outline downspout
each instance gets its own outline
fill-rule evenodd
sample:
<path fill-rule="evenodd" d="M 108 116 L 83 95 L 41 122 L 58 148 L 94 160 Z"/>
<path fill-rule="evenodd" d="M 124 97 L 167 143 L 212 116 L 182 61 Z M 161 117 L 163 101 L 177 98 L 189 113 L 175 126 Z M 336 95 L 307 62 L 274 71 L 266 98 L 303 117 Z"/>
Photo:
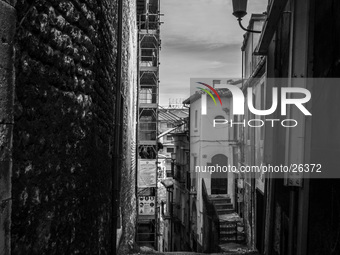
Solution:
<path fill-rule="evenodd" d="M 140 39 L 139 34 L 140 26 L 141 20 L 140 22 L 140 17 L 137 12 L 137 6 L 136 4 L 137 22 L 137 44 L 138 42 L 137 49 L 137 91 L 136 96 L 137 94 L 136 101 L 136 151 L 136 163 L 135 184 L 136 204 L 137 211 L 138 212 L 138 170 L 139 150 L 139 142 L 138 144 L 139 138 L 139 102 L 140 82 L 140 75 L 139 68 L 140 60 Z M 138 241 L 138 221 L 137 224 L 135 236 L 135 240 Z M 138 213 L 137 213 L 137 217 L 138 217 Z"/>
<path fill-rule="evenodd" d="M 191 114 L 190 107 L 188 107 L 183 104 L 183 106 L 189 109 L 188 112 L 189 112 L 188 119 L 189 119 L 187 129 L 188 127 L 189 143 L 189 155 L 188 159 L 189 169 L 189 174 L 190 184 L 188 188 L 189 200 L 188 210 L 189 222 L 189 246 L 192 251 L 191 243 L 192 237 L 192 223 L 191 206 L 192 203 L 191 198 L 191 193 L 190 195 L 192 184 L 192 178 L 190 168 L 191 170 L 191 154 L 190 156 L 191 148 L 190 140 L 191 135 L 191 131 L 190 124 Z"/>
<path fill-rule="evenodd" d="M 294 227 L 296 223 L 295 215 L 296 205 L 295 207 L 296 199 L 296 195 L 297 191 L 293 188 L 295 187 L 290 187 L 289 196 L 289 209 L 288 213 L 289 217 L 288 232 L 288 253 L 289 255 L 293 255 L 294 253 Z M 291 11 L 292 12 L 286 12 L 289 14 L 290 18 L 290 34 L 289 57 L 289 61 L 288 86 L 291 87 L 292 85 L 293 72 L 294 72 L 293 68 L 294 41 L 294 31 L 295 33 L 294 25 L 295 21 L 294 14 L 296 10 L 295 9 L 295 5 Z M 287 131 L 287 137 L 288 135 L 287 142 L 288 146 L 290 145 L 289 141 L 289 137 L 291 133 L 289 129 Z M 288 156 L 286 151 L 286 155 L 285 157 L 289 159 L 289 153 Z M 291 110 L 289 114 L 291 115 Z"/>
<path fill-rule="evenodd" d="M 243 90 L 244 82 L 244 50 L 242 50 L 241 53 L 241 59 L 242 65 L 241 69 L 242 68 L 241 74 L 242 78 L 241 76 L 242 80 L 242 88 Z"/>
<path fill-rule="evenodd" d="M 119 202 L 120 181 L 121 169 L 120 171 L 121 161 L 120 153 L 121 147 L 120 141 L 121 133 L 121 96 L 122 68 L 122 44 L 123 36 L 122 32 L 123 20 L 123 0 L 118 0 L 118 17 L 117 40 L 117 75 L 116 92 L 115 115 L 115 130 L 113 164 L 112 172 L 113 195 L 112 211 L 113 217 L 112 232 L 113 236 L 112 243 L 112 254 L 115 255 L 117 254 L 117 226 Z"/>
<path fill-rule="evenodd" d="M 189 189 L 188 196 L 189 194 L 188 205 L 188 217 L 189 225 L 188 223 L 189 229 L 188 228 L 189 232 L 189 236 L 188 245 L 191 249 L 191 244 L 190 246 L 191 242 L 191 219 L 190 210 L 191 200 L 190 191 Z M 191 186 L 191 180 L 190 182 L 190 186 Z M 190 189 L 190 187 L 188 188 Z"/>
<path fill-rule="evenodd" d="M 256 249 L 256 227 L 257 229 L 256 222 L 256 193 L 255 184 L 256 186 L 255 177 L 255 173 L 252 173 L 251 184 L 251 216 L 252 218 L 251 223 L 252 227 L 251 225 L 252 245 L 252 249 Z M 251 135 L 252 143 L 251 141 L 252 146 L 251 151 L 252 149 L 252 158 L 251 160 L 253 165 L 255 165 L 255 158 L 256 154 L 255 149 L 255 131 L 254 129 L 251 133 Z M 252 97 L 253 95 L 251 94 L 250 96 Z"/>
<path fill-rule="evenodd" d="M 173 187 L 168 187 L 167 189 L 166 187 L 168 194 L 169 192 L 170 199 L 169 199 L 170 201 L 169 206 L 170 204 L 170 208 L 168 208 L 170 215 L 169 219 L 170 225 L 170 242 L 168 244 L 168 249 L 171 251 L 173 251 L 173 247 L 172 243 L 173 237 L 173 205 Z"/>
<path fill-rule="evenodd" d="M 255 173 L 252 173 L 252 177 L 251 181 L 252 185 L 251 192 L 252 192 L 251 197 L 251 201 L 252 221 L 252 243 L 253 249 L 256 249 L 256 239 L 260 237 L 256 237 L 257 226 L 256 221 L 256 195 L 256 191 L 255 184 L 256 186 L 255 177 Z M 256 143 L 255 136 L 255 130 L 253 130 L 252 133 L 252 138 L 251 136 L 252 141 L 251 144 L 253 144 L 252 153 L 252 162 L 254 166 L 255 164 L 256 155 L 255 148 L 255 141 Z M 252 48 L 252 57 L 251 55 L 252 60 L 251 61 L 252 65 L 251 70 L 253 74 L 253 65 L 254 57 L 253 53 L 254 51 L 253 47 L 254 43 L 254 35 L 251 35 L 252 45 L 251 50 Z M 253 93 L 249 96 L 253 97 Z M 250 86 L 249 82 L 247 86 Z M 256 77 L 252 77 L 250 78 L 254 78 Z"/>
<path fill-rule="evenodd" d="M 173 188 L 171 191 L 171 244 L 170 242 L 171 247 L 171 251 L 173 251 L 173 216 L 174 218 L 173 213 L 173 205 L 174 207 L 173 200 Z"/>

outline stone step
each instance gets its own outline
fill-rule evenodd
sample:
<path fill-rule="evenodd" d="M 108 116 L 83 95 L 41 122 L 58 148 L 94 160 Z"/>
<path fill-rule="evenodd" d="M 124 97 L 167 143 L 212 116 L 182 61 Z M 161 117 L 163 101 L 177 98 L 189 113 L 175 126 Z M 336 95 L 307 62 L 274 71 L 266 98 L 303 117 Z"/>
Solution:
<path fill-rule="evenodd" d="M 234 209 L 217 209 L 217 214 L 219 215 L 230 214 L 234 212 Z"/>
<path fill-rule="evenodd" d="M 220 221 L 219 224 L 221 229 L 222 226 L 222 228 L 224 227 L 228 228 L 232 227 L 236 227 L 237 226 L 237 222 Z"/>
<path fill-rule="evenodd" d="M 245 241 L 245 237 L 242 235 L 238 235 L 236 238 L 236 235 L 232 235 L 234 236 L 220 238 L 219 243 L 219 244 L 223 244 L 233 242 L 243 242 Z"/>
<path fill-rule="evenodd" d="M 229 204 L 231 203 L 231 199 L 229 198 L 210 198 L 210 199 L 213 203 L 217 205 L 218 204 Z"/>
<path fill-rule="evenodd" d="M 237 233 L 237 237 L 240 238 L 245 238 L 245 233 L 243 232 L 238 232 L 235 230 L 236 231 L 224 232 L 224 231 L 220 233 L 220 239 L 225 237 L 229 237 L 236 236 L 236 232 Z"/>
<path fill-rule="evenodd" d="M 220 226 L 220 232 L 227 231 L 236 231 L 236 226 Z"/>
<path fill-rule="evenodd" d="M 226 203 L 228 204 L 215 204 L 215 208 L 218 210 L 219 209 L 233 209 L 233 205 L 230 203 Z"/>
<path fill-rule="evenodd" d="M 230 195 L 226 194 L 213 194 L 209 195 L 209 198 L 230 198 Z"/>
<path fill-rule="evenodd" d="M 226 232 L 224 231 L 220 233 L 220 238 L 226 237 L 230 237 L 236 235 L 237 231 L 235 229 L 234 231 L 230 231 Z"/>

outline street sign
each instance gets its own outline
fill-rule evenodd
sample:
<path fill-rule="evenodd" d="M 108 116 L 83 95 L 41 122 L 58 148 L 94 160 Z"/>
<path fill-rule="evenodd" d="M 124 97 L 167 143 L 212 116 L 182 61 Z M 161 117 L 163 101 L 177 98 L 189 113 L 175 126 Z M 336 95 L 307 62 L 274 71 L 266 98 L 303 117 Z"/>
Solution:
<path fill-rule="evenodd" d="M 138 207 L 138 211 L 139 215 L 154 215 L 155 213 L 155 196 L 139 196 L 138 203 L 139 203 Z"/>
<path fill-rule="evenodd" d="M 157 183 L 156 179 L 157 175 L 157 167 L 156 160 L 150 159 L 147 160 L 143 159 L 138 159 L 138 188 L 143 188 L 156 187 Z"/>

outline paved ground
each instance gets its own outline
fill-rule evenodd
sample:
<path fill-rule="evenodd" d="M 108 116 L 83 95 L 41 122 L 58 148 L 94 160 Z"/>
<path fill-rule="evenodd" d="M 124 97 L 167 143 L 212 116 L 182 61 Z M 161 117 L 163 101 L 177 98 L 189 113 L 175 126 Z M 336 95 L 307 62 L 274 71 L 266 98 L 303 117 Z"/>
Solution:
<path fill-rule="evenodd" d="M 224 251 L 220 253 L 212 253 L 209 255 L 231 255 L 242 254 L 255 255 L 259 255 L 259 253 L 249 250 L 246 246 L 239 244 L 233 243 L 229 243 L 225 245 L 224 244 L 223 249 Z M 185 252 L 165 252 L 163 253 L 157 252 L 151 249 L 146 247 L 142 247 L 140 253 L 136 253 L 132 255 L 144 255 L 148 254 L 159 255 L 208 255 L 205 253 Z"/>
<path fill-rule="evenodd" d="M 184 252 L 169 252 L 161 253 L 155 252 L 151 253 L 147 253 L 141 252 L 143 253 L 136 253 L 131 255 L 148 255 L 146 254 L 153 255 L 210 255 L 206 253 Z M 233 255 L 240 254 L 247 255 L 245 254 L 252 255 L 259 255 L 258 253 L 254 252 L 245 252 L 241 251 L 239 252 L 231 252 L 215 253 L 211 253 L 209 254 L 212 255 Z"/>

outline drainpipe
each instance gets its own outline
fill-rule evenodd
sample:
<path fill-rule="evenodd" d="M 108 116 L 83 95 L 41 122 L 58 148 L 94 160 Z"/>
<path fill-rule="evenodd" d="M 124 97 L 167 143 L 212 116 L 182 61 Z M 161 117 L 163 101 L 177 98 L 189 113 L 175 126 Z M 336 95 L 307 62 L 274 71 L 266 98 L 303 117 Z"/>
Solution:
<path fill-rule="evenodd" d="M 173 251 L 173 244 L 172 246 L 173 238 L 173 187 L 169 187 L 171 188 L 167 188 L 167 192 L 168 190 L 170 197 L 171 195 L 170 199 L 171 203 L 170 201 L 170 221 L 169 219 L 170 223 L 170 251 Z"/>
<path fill-rule="evenodd" d="M 113 217 L 112 232 L 113 236 L 112 241 L 112 254 L 115 255 L 117 254 L 117 222 L 118 218 L 119 198 L 120 190 L 121 168 L 121 159 L 120 155 L 121 145 L 121 104 L 122 102 L 121 97 L 122 67 L 122 43 L 123 35 L 122 31 L 123 21 L 123 0 L 118 0 L 118 18 L 117 41 L 117 72 L 116 94 L 115 113 L 115 130 L 113 160 L 112 176 L 113 192 L 113 196 L 112 211 Z"/>
<path fill-rule="evenodd" d="M 16 27 L 16 18 L 15 1 L 0 1 L 0 254 L 8 255 L 11 254 L 11 231 L 11 216 L 12 198 L 11 194 L 12 188 L 11 184 L 12 168 L 12 145 L 14 121 L 13 113 L 14 109 L 15 72 L 14 65 L 14 39 Z"/>
<path fill-rule="evenodd" d="M 244 50 L 242 50 L 241 53 L 241 59 L 242 65 L 241 63 L 242 67 L 241 65 L 242 71 L 240 72 L 242 72 L 241 76 L 242 82 L 242 89 L 243 91 L 244 83 Z"/>
<path fill-rule="evenodd" d="M 140 43 L 139 28 L 141 23 L 140 18 L 140 16 L 137 16 L 137 19 L 139 19 L 139 24 L 137 28 L 138 33 L 137 34 L 137 44 L 138 42 L 137 51 L 137 55 L 138 53 L 137 60 L 137 84 L 136 103 L 136 107 L 135 105 L 136 113 L 136 153 L 135 160 L 136 158 L 135 186 L 135 193 L 137 200 L 136 198 L 137 217 L 138 219 L 138 208 L 139 204 L 138 197 L 138 173 L 139 167 L 138 169 L 139 151 L 139 142 L 138 144 L 139 138 L 139 105 L 140 99 L 139 101 L 140 85 L 140 57 L 141 59 Z M 137 224 L 135 236 L 135 240 L 138 241 L 138 221 Z"/>
<path fill-rule="evenodd" d="M 171 191 L 171 251 L 175 250 L 174 249 L 173 242 L 173 238 L 174 232 L 173 234 L 174 228 L 174 219 L 173 221 L 174 217 L 174 213 L 173 210 L 174 204 L 173 191 L 174 187 Z"/>

